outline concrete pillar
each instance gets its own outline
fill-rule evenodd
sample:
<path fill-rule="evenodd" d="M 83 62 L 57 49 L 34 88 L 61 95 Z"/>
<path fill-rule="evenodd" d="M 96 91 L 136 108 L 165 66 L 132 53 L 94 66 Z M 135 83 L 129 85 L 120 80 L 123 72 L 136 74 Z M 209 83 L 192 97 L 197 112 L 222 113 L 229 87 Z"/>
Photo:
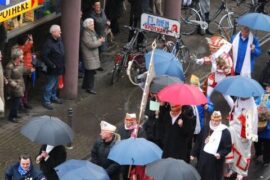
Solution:
<path fill-rule="evenodd" d="M 171 19 L 179 20 L 181 13 L 181 4 L 182 0 L 164 0 L 164 17 Z"/>
<path fill-rule="evenodd" d="M 62 37 L 64 42 L 65 52 L 65 65 L 66 69 L 64 81 L 64 88 L 61 92 L 61 97 L 65 98 L 66 99 L 74 99 L 77 97 L 78 89 L 78 73 L 79 51 L 79 47 L 80 27 L 81 5 L 81 0 L 62 0 L 61 3 L 61 10 L 62 14 L 61 21 Z"/>

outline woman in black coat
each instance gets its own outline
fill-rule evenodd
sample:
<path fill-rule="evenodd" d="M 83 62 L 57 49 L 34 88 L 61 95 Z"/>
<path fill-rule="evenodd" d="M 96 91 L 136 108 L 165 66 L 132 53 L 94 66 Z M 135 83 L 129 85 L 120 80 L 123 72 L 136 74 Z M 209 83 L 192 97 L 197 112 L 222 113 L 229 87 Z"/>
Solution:
<path fill-rule="evenodd" d="M 40 168 L 43 172 L 45 176 L 48 180 L 57 180 L 59 179 L 56 172 L 55 172 L 54 168 L 59 165 L 65 161 L 66 161 L 67 154 L 66 151 L 65 146 L 61 145 L 53 147 L 54 146 L 46 145 L 42 145 L 40 150 L 39 154 L 36 159 L 36 162 L 40 164 Z"/>

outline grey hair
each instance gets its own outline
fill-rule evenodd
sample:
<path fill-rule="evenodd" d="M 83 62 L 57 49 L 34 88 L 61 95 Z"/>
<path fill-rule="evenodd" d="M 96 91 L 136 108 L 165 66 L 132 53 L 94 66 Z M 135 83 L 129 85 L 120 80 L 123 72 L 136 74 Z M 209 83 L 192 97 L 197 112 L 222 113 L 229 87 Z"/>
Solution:
<path fill-rule="evenodd" d="M 90 24 L 93 24 L 94 23 L 94 19 L 90 18 L 88 18 L 84 20 L 83 25 L 84 28 L 88 28 Z"/>
<path fill-rule="evenodd" d="M 20 56 L 24 54 L 23 53 L 22 49 L 21 49 L 17 47 L 13 47 L 11 51 L 11 59 L 14 60 Z"/>
<path fill-rule="evenodd" d="M 49 31 L 51 32 L 49 33 L 55 32 L 53 31 L 60 30 L 61 29 L 59 25 L 55 24 L 51 26 Z"/>

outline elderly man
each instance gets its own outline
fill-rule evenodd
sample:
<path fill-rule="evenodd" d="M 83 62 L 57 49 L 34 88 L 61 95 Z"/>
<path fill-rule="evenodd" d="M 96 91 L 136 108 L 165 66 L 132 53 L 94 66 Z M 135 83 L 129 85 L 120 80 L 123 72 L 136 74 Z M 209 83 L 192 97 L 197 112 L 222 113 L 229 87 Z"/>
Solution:
<path fill-rule="evenodd" d="M 173 158 L 185 160 L 187 162 L 189 162 L 190 152 L 189 145 L 192 140 L 193 134 L 195 129 L 196 121 L 196 117 L 193 112 L 193 108 L 191 106 L 187 106 L 177 105 L 170 104 L 170 111 L 167 112 L 162 116 L 164 125 L 163 146 L 163 158 L 171 157 Z"/>
<path fill-rule="evenodd" d="M 50 28 L 50 35 L 45 43 L 41 53 L 42 59 L 46 65 L 47 66 L 46 83 L 44 87 L 43 98 L 43 106 L 49 110 L 53 110 L 52 102 L 53 103 L 62 104 L 62 101 L 57 97 L 58 77 L 59 75 L 63 75 L 65 71 L 64 50 L 64 46 L 61 37 L 61 29 L 59 25 L 52 25 Z"/>
<path fill-rule="evenodd" d="M 13 165 L 9 167 L 5 173 L 5 180 L 18 180 L 23 179 L 28 180 L 26 179 L 37 180 L 45 180 L 45 178 L 40 170 L 36 169 L 32 164 L 30 156 L 27 154 L 21 154 L 19 158 L 19 162 L 18 162 Z"/>
<path fill-rule="evenodd" d="M 119 178 L 120 169 L 120 165 L 115 162 L 111 160 L 107 159 L 110 150 L 119 139 L 115 133 L 117 127 L 104 121 L 101 121 L 100 126 L 101 130 L 100 137 L 95 143 L 92 149 L 91 154 L 91 162 L 92 162 L 104 168 L 108 174 L 111 180 L 118 180 Z"/>
<path fill-rule="evenodd" d="M 191 154 L 192 154 L 191 159 L 192 160 L 196 157 L 198 157 L 198 170 L 201 176 L 202 180 L 218 180 L 222 179 L 225 160 L 225 156 L 230 152 L 232 145 L 230 133 L 227 126 L 223 125 L 221 121 L 222 119 L 220 111 L 214 111 L 211 116 L 211 121 L 210 119 L 209 125 L 204 126 L 204 127 L 197 139 L 194 147 Z"/>
<path fill-rule="evenodd" d="M 257 38 L 253 36 L 253 35 L 248 27 L 242 26 L 240 32 L 233 36 L 231 41 L 233 46 L 232 50 L 233 54 L 234 70 L 236 75 L 251 77 L 251 75 L 254 69 L 255 59 L 257 57 L 261 54 L 261 49 L 258 42 Z"/>

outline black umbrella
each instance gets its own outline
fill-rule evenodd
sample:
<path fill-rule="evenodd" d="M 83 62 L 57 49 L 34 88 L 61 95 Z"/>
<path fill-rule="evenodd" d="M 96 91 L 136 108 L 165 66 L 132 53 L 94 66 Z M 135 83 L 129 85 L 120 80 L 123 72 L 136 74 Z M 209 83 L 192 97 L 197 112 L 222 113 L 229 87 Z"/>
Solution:
<path fill-rule="evenodd" d="M 194 167 L 182 160 L 170 158 L 166 158 L 168 159 L 161 159 L 147 165 L 146 168 L 146 174 L 156 180 L 201 180 L 200 176 Z"/>
<path fill-rule="evenodd" d="M 174 77 L 166 75 L 164 75 L 155 77 L 154 78 L 151 83 L 150 88 L 150 92 L 153 93 L 157 93 L 162 89 L 167 86 L 174 83 L 183 83 L 183 81 L 176 77 Z"/>
<path fill-rule="evenodd" d="M 73 137 L 73 132 L 71 128 L 65 123 L 58 118 L 56 117 L 50 116 L 44 115 L 46 116 L 41 116 L 33 117 L 30 122 L 29 122 L 24 126 L 22 127 L 21 132 L 21 133 L 32 141 L 39 144 L 46 144 L 54 146 L 60 145 L 64 145 L 72 143 Z"/>

